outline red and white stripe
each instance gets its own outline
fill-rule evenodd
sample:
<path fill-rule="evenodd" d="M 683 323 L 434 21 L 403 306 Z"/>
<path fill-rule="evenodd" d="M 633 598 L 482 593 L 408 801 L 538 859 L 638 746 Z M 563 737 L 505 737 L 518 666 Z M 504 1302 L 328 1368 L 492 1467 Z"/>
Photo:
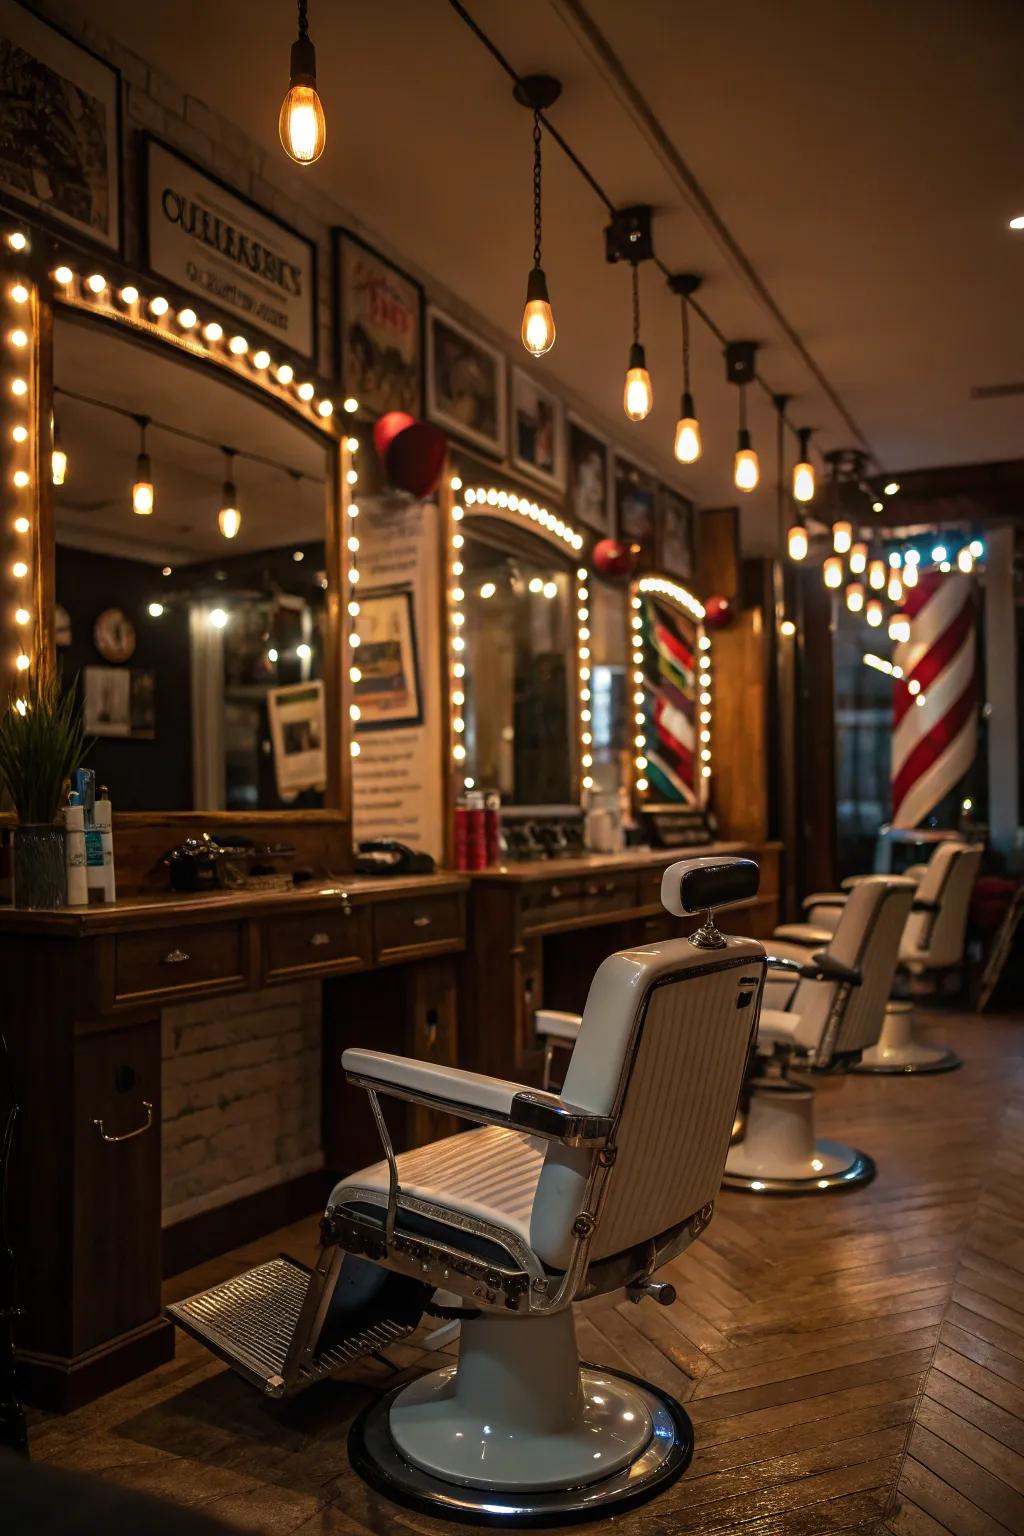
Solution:
<path fill-rule="evenodd" d="M 895 647 L 892 661 L 903 669 L 903 678 L 894 683 L 891 767 L 893 827 L 915 828 L 952 789 L 969 769 L 976 752 L 978 698 L 976 672 L 976 634 L 973 578 L 964 574 L 932 572 L 922 575 L 917 586 L 906 592 L 901 611 L 911 622 L 911 638 Z M 914 681 L 920 686 L 913 693 L 908 685 Z"/>

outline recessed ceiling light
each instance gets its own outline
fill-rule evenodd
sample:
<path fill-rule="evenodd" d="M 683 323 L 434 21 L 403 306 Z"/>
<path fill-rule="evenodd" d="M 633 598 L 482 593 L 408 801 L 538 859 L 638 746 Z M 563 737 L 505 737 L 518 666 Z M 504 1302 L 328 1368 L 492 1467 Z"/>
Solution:
<path fill-rule="evenodd" d="M 1012 230 L 1024 230 L 1024 215 L 1019 215 L 1009 220 L 1009 228 Z"/>

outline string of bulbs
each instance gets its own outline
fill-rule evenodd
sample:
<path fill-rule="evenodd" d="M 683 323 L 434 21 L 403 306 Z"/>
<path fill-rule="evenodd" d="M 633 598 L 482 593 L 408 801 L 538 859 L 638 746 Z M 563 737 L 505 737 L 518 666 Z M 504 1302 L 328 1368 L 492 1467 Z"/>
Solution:
<path fill-rule="evenodd" d="M 154 514 L 156 499 L 151 459 L 148 449 L 148 434 L 152 428 L 218 451 L 224 456 L 225 473 L 218 516 L 218 529 L 225 539 L 232 540 L 239 533 L 242 522 L 240 500 L 234 478 L 234 462 L 237 457 L 286 473 L 296 483 L 304 479 L 313 481 L 315 477 L 263 455 L 226 446 L 195 432 L 61 386 L 55 386 L 54 393 L 135 422 L 139 429 L 140 437 L 131 499 L 133 512 L 141 517 Z M 55 425 L 51 464 L 53 485 L 64 485 L 68 470 L 68 454 L 59 444 L 59 436 Z"/>

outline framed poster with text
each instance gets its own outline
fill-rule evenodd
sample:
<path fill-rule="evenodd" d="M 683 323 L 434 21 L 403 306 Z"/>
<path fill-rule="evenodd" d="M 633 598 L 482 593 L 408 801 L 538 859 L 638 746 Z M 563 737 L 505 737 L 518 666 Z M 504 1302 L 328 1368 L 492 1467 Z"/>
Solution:
<path fill-rule="evenodd" d="M 254 328 L 289 352 L 316 363 L 317 246 L 159 140 L 147 135 L 144 140 L 144 193 L 143 220 L 144 258 L 150 271 L 213 306 L 236 323 Z"/>
<path fill-rule="evenodd" d="M 345 395 L 356 397 L 362 407 L 375 417 L 396 409 L 418 418 L 422 415 L 423 355 L 423 291 L 418 283 L 351 233 L 341 228 L 333 230 L 335 310 L 335 369 Z"/>

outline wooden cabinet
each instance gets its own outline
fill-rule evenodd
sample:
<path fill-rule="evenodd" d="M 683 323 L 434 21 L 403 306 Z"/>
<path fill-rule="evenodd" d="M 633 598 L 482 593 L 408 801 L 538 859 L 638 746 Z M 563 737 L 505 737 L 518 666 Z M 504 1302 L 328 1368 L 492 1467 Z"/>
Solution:
<path fill-rule="evenodd" d="M 371 907 L 347 905 L 269 921 L 264 926 L 263 952 L 265 957 L 265 977 L 267 981 L 288 980 L 315 973 L 331 974 L 370 965 L 373 957 Z"/>
<path fill-rule="evenodd" d="M 240 922 L 199 924 L 117 935 L 114 941 L 114 1000 L 119 1003 L 166 1001 L 223 990 L 241 984 L 247 974 L 245 930 Z"/>
<path fill-rule="evenodd" d="M 463 931 L 462 901 L 459 895 L 430 895 L 381 903 L 374 911 L 376 954 L 379 963 L 386 963 L 419 955 L 424 956 L 461 947 Z"/>

